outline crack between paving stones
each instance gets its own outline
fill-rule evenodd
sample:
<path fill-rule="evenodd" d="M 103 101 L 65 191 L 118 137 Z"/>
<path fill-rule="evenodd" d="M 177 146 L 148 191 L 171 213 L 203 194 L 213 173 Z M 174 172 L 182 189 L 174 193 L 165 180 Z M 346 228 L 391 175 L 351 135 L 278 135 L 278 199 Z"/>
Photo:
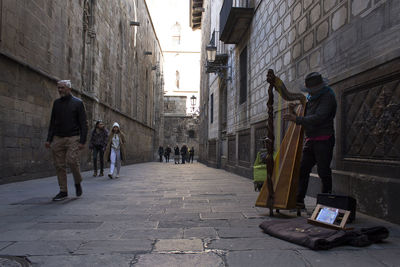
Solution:
<path fill-rule="evenodd" d="M 312 263 L 308 261 L 300 251 L 301 250 L 296 249 L 294 250 L 293 250 L 295 254 L 299 256 L 305 264 L 307 266 L 312 266 Z"/>
<path fill-rule="evenodd" d="M 228 265 L 226 256 L 228 252 L 228 251 L 217 249 L 205 249 L 206 254 L 207 253 L 211 253 L 209 252 L 216 254 L 220 259 L 221 257 L 222 262 L 224 267 L 228 267 L 230 265 Z"/>
<path fill-rule="evenodd" d="M 7 241 L 5 242 L 10 242 L 12 243 L 8 245 L 0 250 L 1 251 L 17 243 L 19 241 Z"/>

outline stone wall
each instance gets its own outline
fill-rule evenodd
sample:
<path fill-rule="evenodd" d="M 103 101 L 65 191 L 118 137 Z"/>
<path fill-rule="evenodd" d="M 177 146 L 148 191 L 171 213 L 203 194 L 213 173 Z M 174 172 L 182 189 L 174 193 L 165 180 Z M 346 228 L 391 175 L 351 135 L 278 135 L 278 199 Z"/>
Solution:
<path fill-rule="evenodd" d="M 200 112 L 199 117 L 199 158 L 198 160 L 204 163 L 207 163 L 208 147 L 208 131 L 210 122 L 209 121 L 209 78 L 205 75 L 206 69 L 205 70 L 206 60 L 206 53 L 205 46 L 209 43 L 211 34 L 211 8 L 209 0 L 204 0 L 203 5 L 205 9 L 201 20 L 202 28 L 201 43 L 202 43 L 201 47 L 200 70 L 201 74 L 200 83 L 200 89 L 199 108 Z"/>
<path fill-rule="evenodd" d="M 41 0 L 23 1 L 3 0 L 1 5 L 0 44 L 0 107 L 1 117 L 0 148 L 7 153 L 2 153 L 0 182 L 5 182 L 46 176 L 54 173 L 49 152 L 44 148 L 52 103 L 58 96 L 56 85 L 57 79 L 72 79 L 73 94 L 83 99 L 88 116 L 88 122 L 90 131 L 96 119 L 103 119 L 109 128 L 117 120 L 128 137 L 128 163 L 153 160 L 154 144 L 162 138 L 162 69 L 162 53 L 145 2 L 141 0 L 124 0 L 117 3 L 88 0 L 70 1 L 45 1 Z M 90 168 L 91 164 L 87 162 L 88 150 L 82 152 L 82 165 L 84 169 Z M 129 21 L 139 21 L 141 26 L 130 26 Z"/>
<path fill-rule="evenodd" d="M 189 148 L 194 147 L 195 151 L 195 158 L 197 158 L 199 149 L 199 135 L 198 118 L 190 116 L 177 116 L 169 115 L 164 117 L 165 122 L 164 133 L 164 143 L 160 144 L 165 148 L 168 144 L 172 149 L 177 143 L 179 147 L 185 144 Z"/>
<path fill-rule="evenodd" d="M 186 116 L 186 96 L 164 96 L 164 109 L 165 113 L 164 118 L 164 125 L 163 129 L 164 133 L 164 137 L 163 142 L 158 143 L 165 148 L 168 144 L 172 149 L 176 144 L 180 147 L 185 144 L 189 148 L 194 147 L 195 153 L 195 158 L 199 157 L 198 156 L 199 150 L 199 120 L 197 116 Z"/>
<path fill-rule="evenodd" d="M 252 178 L 251 168 L 246 167 L 247 162 L 254 162 L 256 153 L 260 146 L 258 140 L 266 132 L 267 106 L 267 88 L 266 76 L 268 69 L 273 69 L 291 91 L 298 92 L 303 83 L 306 74 L 315 71 L 321 72 L 329 81 L 336 94 L 339 106 L 335 123 L 337 131 L 336 136 L 337 142 L 333 164 L 335 192 L 356 196 L 361 211 L 398 222 L 399 218 L 395 211 L 398 207 L 389 188 L 397 188 L 399 183 L 400 149 L 398 141 L 394 136 L 399 134 L 397 123 L 400 103 L 398 82 L 399 73 L 398 64 L 400 52 L 400 20 L 398 14 L 400 10 L 400 2 L 395 0 L 284 0 L 256 0 L 254 4 L 254 15 L 251 25 L 239 44 L 235 45 L 226 45 L 226 50 L 233 49 L 228 63 L 232 66 L 232 81 L 228 82 L 227 135 L 221 135 L 221 140 L 223 154 L 222 167 Z M 239 55 L 247 47 L 248 78 L 247 99 L 240 105 Z M 275 132 L 277 148 L 287 126 L 281 119 L 281 111 L 287 104 L 275 95 Z M 202 74 L 202 90 L 210 92 L 217 76 Z M 209 11 L 207 6 L 206 11 L 212 22 L 204 26 L 218 25 L 219 16 Z M 318 190 L 318 179 L 312 179 L 310 192 L 313 196 Z M 204 3 L 208 6 L 220 6 L 223 0 Z M 215 143 L 215 135 L 208 136 L 209 142 Z M 371 202 L 372 187 L 376 189 L 373 193 L 376 200 Z M 204 40 L 203 46 L 207 46 L 207 40 Z"/>
<path fill-rule="evenodd" d="M 169 115 L 173 114 L 176 115 L 185 115 L 186 113 L 186 107 L 187 97 L 185 96 L 164 96 L 164 114 Z"/>

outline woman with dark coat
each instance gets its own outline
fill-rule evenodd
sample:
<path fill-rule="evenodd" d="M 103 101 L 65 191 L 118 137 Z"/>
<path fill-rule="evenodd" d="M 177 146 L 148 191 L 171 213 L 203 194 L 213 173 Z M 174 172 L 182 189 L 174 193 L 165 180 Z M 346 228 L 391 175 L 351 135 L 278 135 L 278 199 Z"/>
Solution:
<path fill-rule="evenodd" d="M 175 164 L 179 164 L 180 154 L 180 150 L 177 144 L 174 148 L 174 160 Z"/>
<path fill-rule="evenodd" d="M 101 120 L 98 120 L 95 125 L 95 127 L 92 132 L 90 141 L 89 145 L 89 149 L 92 150 L 93 154 L 93 161 L 94 171 L 93 176 L 96 177 L 97 175 L 97 156 L 99 153 L 100 163 L 100 172 L 99 176 L 103 176 L 104 174 L 104 152 L 106 148 L 108 136 L 108 131 L 105 129 L 104 124 Z"/>

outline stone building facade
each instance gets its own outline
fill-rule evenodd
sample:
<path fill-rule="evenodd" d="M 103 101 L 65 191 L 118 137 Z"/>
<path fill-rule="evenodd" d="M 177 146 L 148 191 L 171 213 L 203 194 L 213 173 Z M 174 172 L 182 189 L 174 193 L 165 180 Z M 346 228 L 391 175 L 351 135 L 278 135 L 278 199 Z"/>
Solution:
<path fill-rule="evenodd" d="M 198 152 L 198 126 L 197 122 L 199 90 L 200 84 L 200 67 L 199 69 L 201 31 L 193 31 L 189 22 L 189 2 L 180 0 L 147 0 L 147 1 L 157 34 L 160 41 L 164 59 L 163 63 L 164 77 L 164 122 L 163 126 L 164 136 L 164 140 L 159 142 L 159 145 L 166 147 L 168 145 L 172 147 L 178 144 L 179 148 L 184 144 L 195 149 L 195 156 Z"/>
<path fill-rule="evenodd" d="M 328 78 L 338 100 L 338 112 L 335 120 L 336 134 L 336 144 L 333 163 L 333 188 L 335 193 L 351 195 L 357 199 L 359 211 L 399 223 L 400 206 L 396 198 L 396 193 L 400 188 L 400 141 L 399 136 L 400 96 L 400 2 L 395 0 L 226 0 L 214 1 L 204 0 L 202 6 L 205 11 L 200 19 L 203 33 L 200 112 L 201 133 L 200 160 L 212 166 L 220 167 L 252 178 L 252 166 L 257 152 L 262 146 L 260 139 L 266 135 L 267 103 L 267 91 L 266 72 L 272 68 L 292 92 L 298 92 L 307 73 L 318 71 Z M 277 147 L 287 125 L 280 119 L 282 107 L 286 105 L 275 95 L 275 133 Z M 224 67 L 216 70 L 204 67 L 209 64 L 206 59 L 206 46 L 211 40 L 218 49 L 217 56 Z M 314 196 L 319 190 L 319 180 L 314 172 L 310 184 L 309 193 Z M 217 32 L 221 38 L 212 38 Z"/>
<path fill-rule="evenodd" d="M 38 0 L 24 1 L 0 0 L 0 117 L 1 123 L 0 138 L 1 156 L 0 165 L 1 169 L 0 182 L 13 181 L 54 174 L 50 153 L 44 146 L 49 122 L 52 103 L 58 96 L 56 85 L 57 79 L 71 79 L 73 87 L 73 94 L 83 99 L 87 112 L 90 131 L 96 120 L 102 119 L 109 129 L 114 121 L 119 122 L 127 137 L 127 163 L 153 160 L 154 147 L 162 138 L 163 79 L 162 70 L 163 55 L 146 4 L 145 0 L 100 1 L 90 0 L 65 1 L 61 0 L 49 1 Z M 90 151 L 84 150 L 82 158 L 82 167 L 87 170 L 91 163 L 86 161 Z"/>
<path fill-rule="evenodd" d="M 165 148 L 168 144 L 172 148 L 176 145 L 178 145 L 180 149 L 184 144 L 189 148 L 194 148 L 195 154 L 195 159 L 199 158 L 198 157 L 199 145 L 199 124 L 198 117 L 194 115 L 188 115 L 186 112 L 186 96 L 164 96 L 164 142 L 160 144 Z"/>

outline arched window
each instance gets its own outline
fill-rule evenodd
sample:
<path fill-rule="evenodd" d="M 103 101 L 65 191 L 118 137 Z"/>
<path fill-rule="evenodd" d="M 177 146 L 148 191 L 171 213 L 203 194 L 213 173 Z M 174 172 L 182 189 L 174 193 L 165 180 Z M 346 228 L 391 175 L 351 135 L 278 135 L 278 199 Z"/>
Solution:
<path fill-rule="evenodd" d="M 172 27 L 172 43 L 175 45 L 180 45 L 181 37 L 181 26 L 177 21 Z"/>

